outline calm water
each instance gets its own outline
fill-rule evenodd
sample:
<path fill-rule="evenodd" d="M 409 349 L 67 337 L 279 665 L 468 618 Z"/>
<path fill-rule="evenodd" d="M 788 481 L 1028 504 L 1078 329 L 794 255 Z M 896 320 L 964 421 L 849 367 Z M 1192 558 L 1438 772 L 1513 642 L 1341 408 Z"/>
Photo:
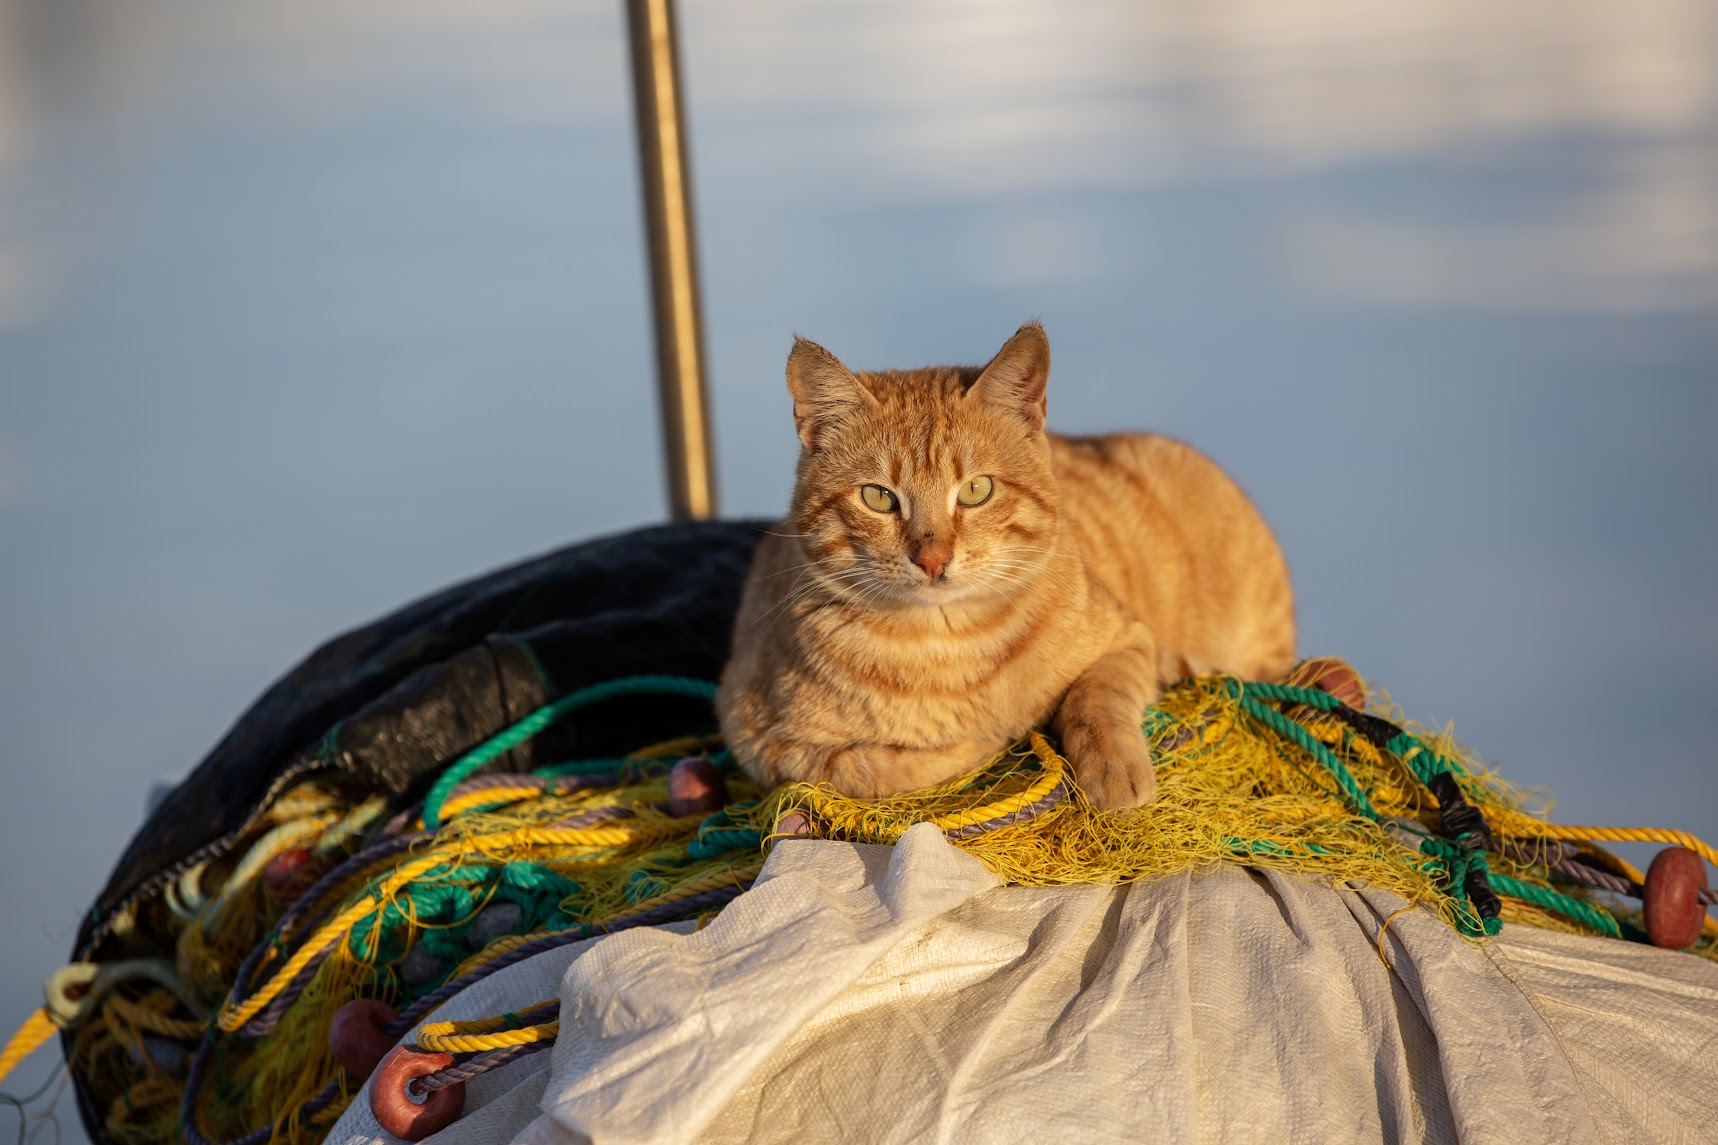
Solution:
<path fill-rule="evenodd" d="M 1718 836 L 1718 449 L 1718 10 L 1702 0 L 1567 4 L 1491 3 L 912 4 L 747 2 L 687 5 L 684 33 L 724 510 L 748 515 L 782 508 L 795 444 L 781 377 L 792 332 L 814 337 L 858 367 L 985 359 L 1025 317 L 1042 316 L 1055 348 L 1051 422 L 1068 430 L 1155 426 L 1199 443 L 1239 475 L 1277 527 L 1298 577 L 1306 651 L 1343 653 L 1427 721 L 1449 721 L 1516 783 L 1555 788 L 1563 821 L 1667 825 Z M 440 585 L 573 539 L 658 519 L 664 513 L 619 7 L 560 2 L 191 4 L 157 0 L 0 0 L 0 777 L 0 1026 L 24 1016 L 139 816 L 149 783 L 187 770 L 258 690 L 321 640 Z"/>

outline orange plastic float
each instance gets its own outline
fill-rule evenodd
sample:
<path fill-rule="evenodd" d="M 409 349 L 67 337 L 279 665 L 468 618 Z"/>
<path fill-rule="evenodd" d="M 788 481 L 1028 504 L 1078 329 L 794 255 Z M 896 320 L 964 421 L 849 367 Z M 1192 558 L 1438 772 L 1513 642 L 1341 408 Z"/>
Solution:
<path fill-rule="evenodd" d="M 1660 947 L 1680 950 L 1691 946 L 1701 933 L 1706 909 L 1698 894 L 1708 886 L 1705 865 L 1700 856 L 1688 848 L 1673 846 L 1660 850 L 1650 865 L 1644 885 L 1643 904 L 1646 930 L 1652 943 Z"/>
<path fill-rule="evenodd" d="M 372 1113 L 387 1132 L 408 1141 L 418 1141 L 446 1127 L 461 1116 L 465 1101 L 465 1086 L 463 1082 L 419 1094 L 410 1089 L 411 1081 L 453 1066 L 454 1056 L 446 1052 L 426 1052 L 409 1045 L 401 1045 L 394 1048 L 381 1063 L 370 1083 L 369 1099 Z"/>

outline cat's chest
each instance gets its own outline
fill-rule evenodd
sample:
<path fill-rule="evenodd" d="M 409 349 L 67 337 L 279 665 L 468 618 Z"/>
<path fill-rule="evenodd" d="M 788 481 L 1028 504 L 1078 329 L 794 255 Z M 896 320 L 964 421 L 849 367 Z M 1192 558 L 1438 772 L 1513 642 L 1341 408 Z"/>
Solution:
<path fill-rule="evenodd" d="M 832 625 L 818 636 L 816 654 L 807 659 L 825 686 L 833 685 L 841 697 L 841 716 L 887 743 L 942 742 L 975 737 L 1014 737 L 1046 720 L 1071 682 L 1094 656 L 1089 634 L 1071 628 L 1054 611 L 1019 617 L 989 626 L 958 623 L 931 612 L 920 624 L 873 625 L 860 623 Z"/>

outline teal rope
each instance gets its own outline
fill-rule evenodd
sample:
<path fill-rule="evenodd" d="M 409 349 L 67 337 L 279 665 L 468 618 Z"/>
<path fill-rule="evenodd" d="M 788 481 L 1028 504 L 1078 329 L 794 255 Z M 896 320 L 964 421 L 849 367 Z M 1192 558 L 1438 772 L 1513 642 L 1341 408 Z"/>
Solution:
<path fill-rule="evenodd" d="M 8 1093 L 0 1092 L 0 1103 L 8 1104 L 16 1107 L 20 1120 L 18 1143 L 22 1145 L 26 1143 L 29 1116 L 27 1106 L 47 1093 L 50 1088 L 58 1082 L 65 1065 L 63 1059 L 61 1064 L 50 1071 L 43 1082 L 31 1093 L 18 1097 Z"/>
<path fill-rule="evenodd" d="M 1307 733 L 1304 729 L 1281 713 L 1252 698 L 1251 694 L 1257 685 L 1247 684 L 1241 687 L 1239 702 L 1243 711 L 1313 755 L 1333 776 L 1355 810 L 1369 819 L 1377 821 L 1380 817 L 1371 804 L 1367 795 L 1344 764 L 1320 742 Z M 1299 690 L 1271 684 L 1271 688 L 1293 692 Z"/>
<path fill-rule="evenodd" d="M 1465 895 L 1467 875 L 1476 869 L 1485 872 L 1493 891 L 1497 890 L 1487 865 L 1484 852 L 1478 849 L 1450 843 L 1436 837 L 1427 837 L 1421 841 L 1420 852 L 1429 858 L 1432 870 L 1442 872 L 1445 889 L 1455 901 L 1457 908 L 1457 929 L 1468 937 L 1495 936 L 1502 926 L 1500 918 L 1482 918 Z"/>
<path fill-rule="evenodd" d="M 1404 762 L 1422 782 L 1428 782 L 1432 776 L 1446 772 L 1465 777 L 1470 774 L 1465 767 L 1438 754 L 1413 735 L 1404 731 L 1384 745 L 1385 750 Z"/>
<path fill-rule="evenodd" d="M 728 852 L 743 849 L 754 849 L 762 846 L 763 834 L 756 829 L 736 827 L 703 831 L 687 845 L 686 853 L 688 858 L 696 860 L 709 859 Z"/>
<path fill-rule="evenodd" d="M 1307 751 L 1331 773 L 1355 810 L 1376 822 L 1380 817 L 1344 763 L 1300 726 L 1261 701 L 1296 703 L 1330 712 L 1344 706 L 1339 699 L 1323 690 L 1270 683 L 1231 681 L 1229 689 L 1243 711 Z M 1471 936 L 1493 936 L 1501 930 L 1500 918 L 1480 918 L 1464 891 L 1469 872 L 1483 872 L 1488 884 L 1498 893 L 1510 893 L 1499 881 L 1517 889 L 1531 885 L 1491 873 L 1484 851 L 1459 839 L 1449 843 L 1429 837 L 1421 841 L 1420 849 L 1444 875 L 1444 887 L 1458 906 L 1458 929 Z M 1405 730 L 1385 745 L 1385 751 L 1402 761 L 1422 783 L 1428 784 L 1434 776 L 1447 772 L 1465 776 L 1467 771 L 1428 748 Z M 1589 917 L 1595 910 L 1577 900 L 1532 886 L 1533 900 L 1585 922 L 1615 935 L 1617 923 L 1607 915 L 1601 922 Z M 1554 904 L 1546 896 L 1563 901 Z"/>
<path fill-rule="evenodd" d="M 1498 893 L 1527 901 L 1557 912 L 1612 937 L 1623 938 L 1617 919 L 1608 912 L 1573 897 L 1499 874 L 1494 873 L 1490 875 L 1490 883 Z"/>
<path fill-rule="evenodd" d="M 1413 735 L 1405 731 L 1383 746 L 1385 751 L 1404 761 L 1423 783 L 1437 773 L 1452 772 L 1462 777 L 1468 774 L 1465 767 L 1438 754 Z M 1241 694 L 1247 698 L 1299 704 L 1331 712 L 1345 706 L 1339 698 L 1320 689 L 1261 682 L 1248 682 L 1241 686 Z"/>
<path fill-rule="evenodd" d="M 1258 699 L 1301 704 L 1327 711 L 1343 706 L 1342 701 L 1332 694 L 1319 689 L 1299 687 L 1282 684 L 1259 682 L 1248 682 L 1241 686 L 1245 695 Z"/>
<path fill-rule="evenodd" d="M 442 826 L 441 808 L 454 787 L 485 765 L 557 722 L 569 713 L 618 696 L 649 694 L 683 696 L 713 702 L 717 686 L 706 681 L 667 675 L 645 675 L 617 679 L 576 691 L 539 708 L 522 719 L 476 746 L 447 768 L 433 785 L 425 801 L 423 817 L 427 829 L 436 830 Z"/>

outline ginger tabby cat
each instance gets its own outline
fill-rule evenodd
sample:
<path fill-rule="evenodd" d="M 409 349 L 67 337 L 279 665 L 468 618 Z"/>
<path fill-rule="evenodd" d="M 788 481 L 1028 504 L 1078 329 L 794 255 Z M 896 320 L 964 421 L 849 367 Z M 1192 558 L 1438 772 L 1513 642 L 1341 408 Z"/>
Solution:
<path fill-rule="evenodd" d="M 1049 344 L 1040 326 L 1031 323 L 1018 331 L 987 366 L 853 374 L 820 345 L 797 339 L 786 375 L 802 446 L 791 510 L 780 531 L 763 537 L 747 580 L 717 704 L 723 731 L 741 766 L 763 782 L 822 781 L 851 796 L 873 798 L 939 783 L 980 765 L 1004 746 L 1052 720 L 1082 791 L 1100 808 L 1140 807 L 1155 798 L 1156 780 L 1140 720 L 1162 685 L 1188 674 L 1218 672 L 1276 680 L 1289 668 L 1294 650 L 1293 600 L 1283 555 L 1265 523 L 1238 486 L 1207 458 L 1177 441 L 1141 433 L 1072 439 L 1045 431 Z"/>

